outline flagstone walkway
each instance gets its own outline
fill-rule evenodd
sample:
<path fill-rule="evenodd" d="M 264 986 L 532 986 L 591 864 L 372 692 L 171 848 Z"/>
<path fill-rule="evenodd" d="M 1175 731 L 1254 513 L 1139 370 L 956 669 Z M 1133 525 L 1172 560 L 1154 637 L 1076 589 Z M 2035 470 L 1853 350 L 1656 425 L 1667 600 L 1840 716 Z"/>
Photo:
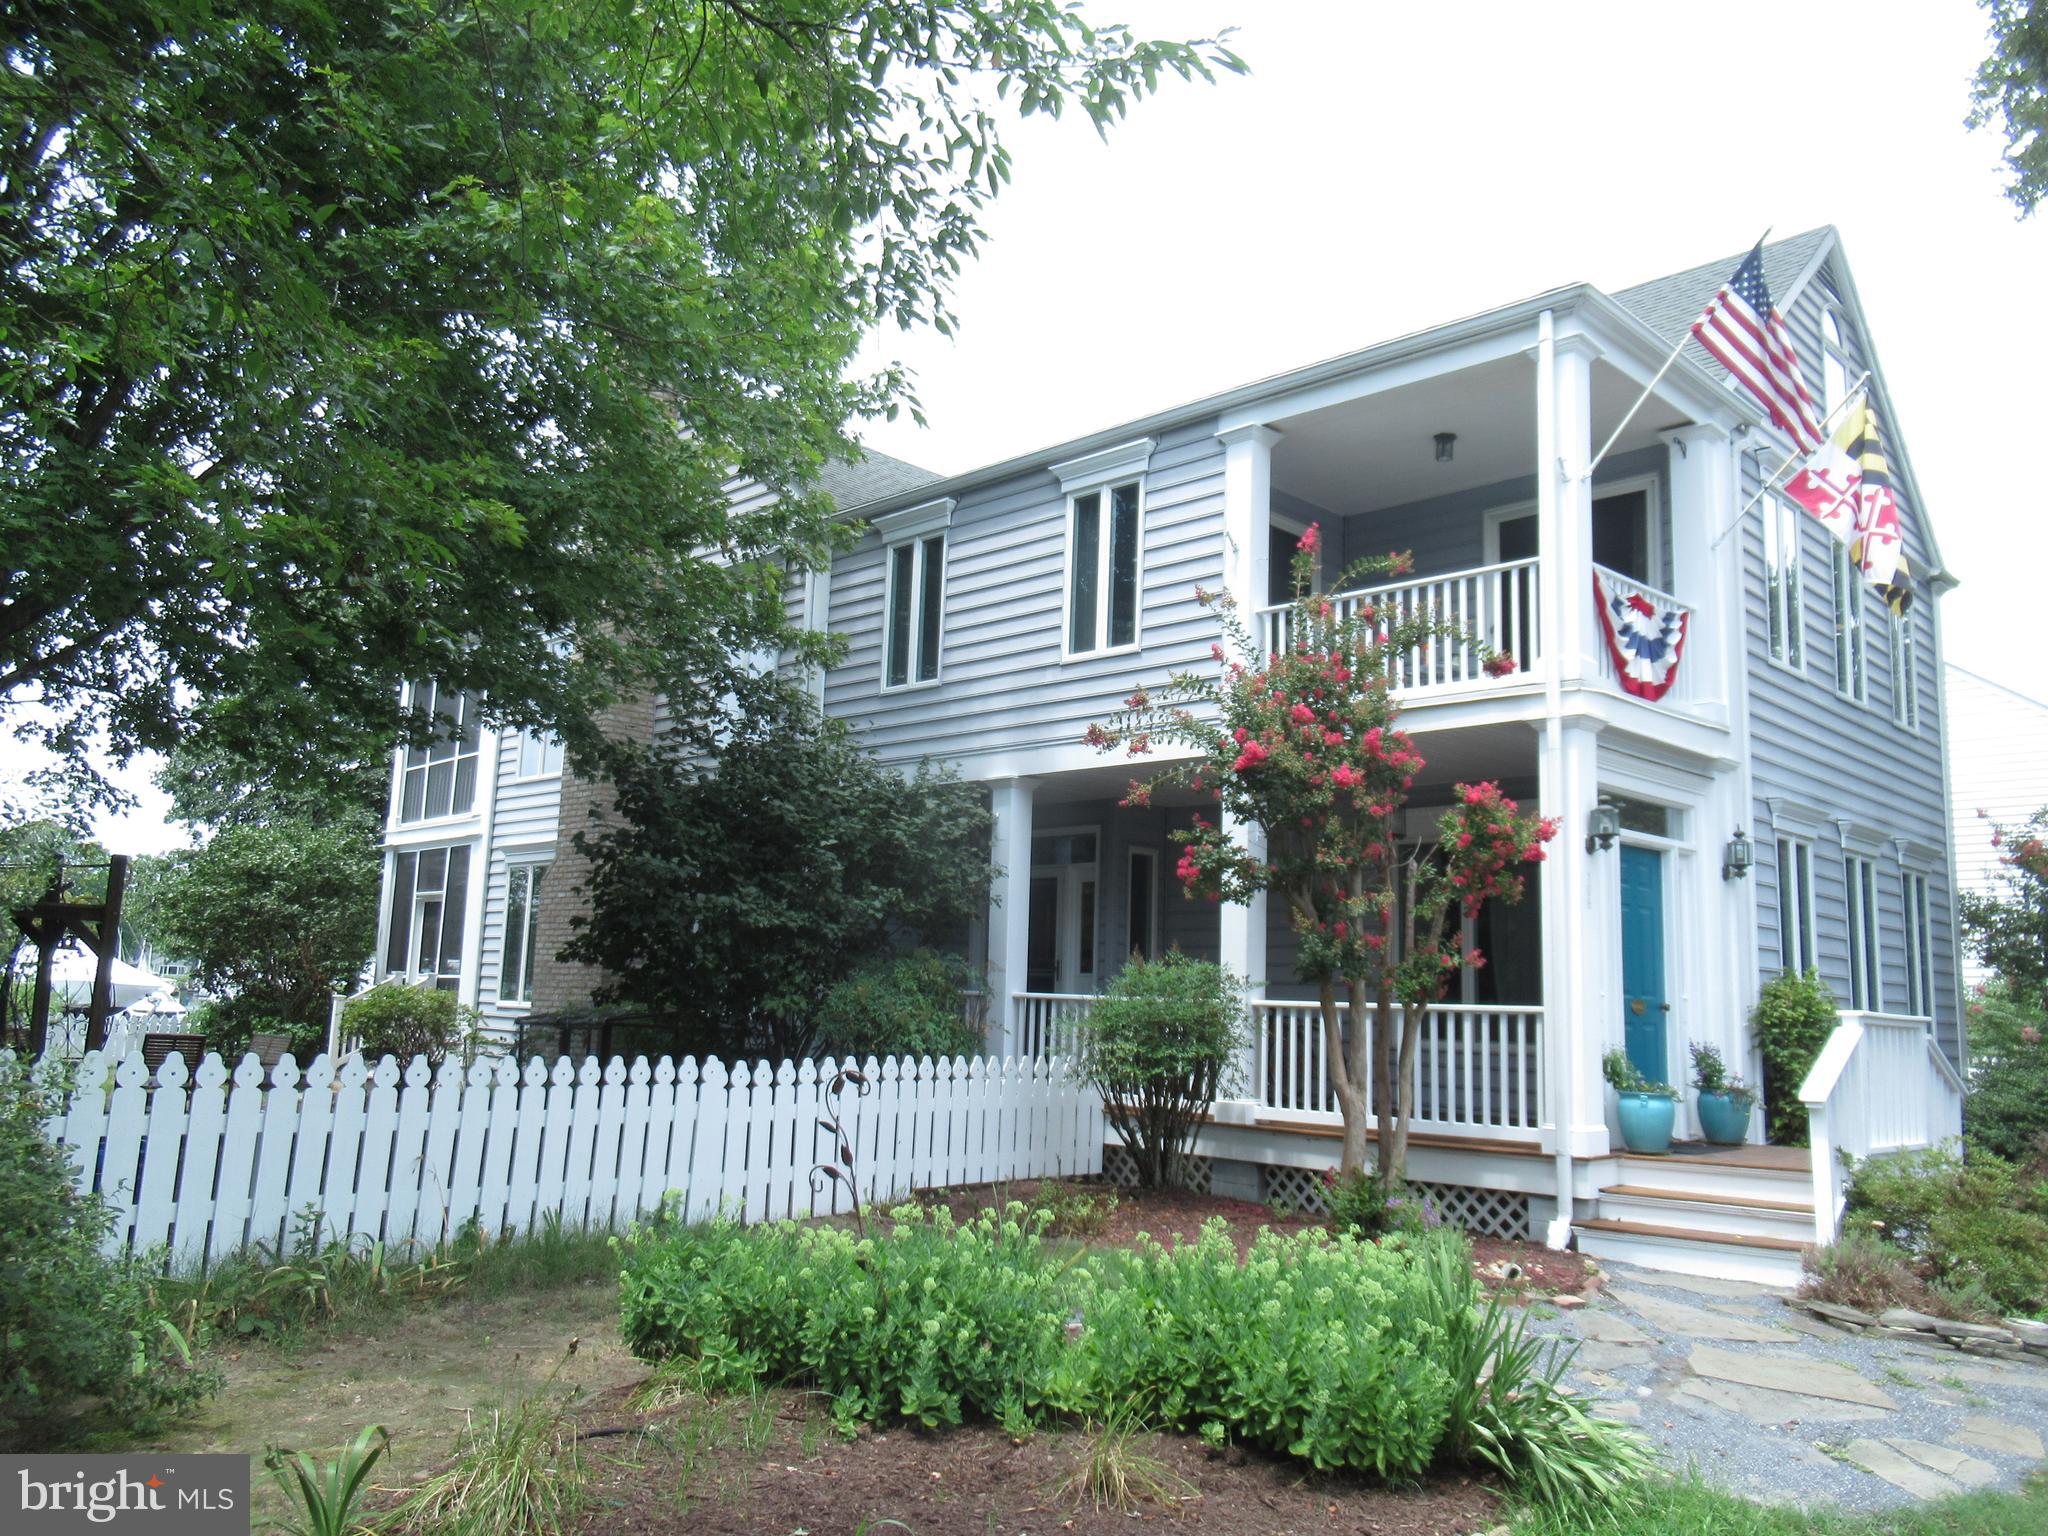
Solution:
<path fill-rule="evenodd" d="M 1984 1487 L 2012 1489 L 2043 1459 L 2048 1430 L 2048 1366 L 1971 1357 L 1917 1342 L 1864 1337 L 1833 1329 L 1783 1305 L 1783 1293 L 1752 1284 L 1657 1273 L 1608 1262 L 1606 1283 L 1584 1308 L 1561 1311 L 1538 1304 L 1532 1331 L 1580 1340 L 1580 1352 L 1566 1380 L 1598 1404 L 1594 1412 L 1636 1425 L 1676 1467 L 1692 1463 L 1707 1482 L 1764 1502 L 1874 1510 Z"/>

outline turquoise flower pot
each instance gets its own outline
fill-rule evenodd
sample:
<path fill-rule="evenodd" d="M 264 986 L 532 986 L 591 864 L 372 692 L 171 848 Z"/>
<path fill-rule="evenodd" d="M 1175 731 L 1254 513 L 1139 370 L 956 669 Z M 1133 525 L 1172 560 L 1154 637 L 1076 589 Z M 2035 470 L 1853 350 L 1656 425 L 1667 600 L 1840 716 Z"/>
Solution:
<path fill-rule="evenodd" d="M 1707 1141 L 1715 1145 L 1738 1146 L 1746 1142 L 1752 1101 L 1745 1097 L 1726 1093 L 1701 1091 L 1698 1095 L 1697 1108 L 1702 1131 Z"/>
<path fill-rule="evenodd" d="M 1669 1151 L 1675 1119 L 1676 1100 L 1663 1095 L 1639 1092 L 1619 1092 L 1617 1096 L 1619 1121 L 1625 1146 L 1632 1153 L 1664 1154 Z"/>

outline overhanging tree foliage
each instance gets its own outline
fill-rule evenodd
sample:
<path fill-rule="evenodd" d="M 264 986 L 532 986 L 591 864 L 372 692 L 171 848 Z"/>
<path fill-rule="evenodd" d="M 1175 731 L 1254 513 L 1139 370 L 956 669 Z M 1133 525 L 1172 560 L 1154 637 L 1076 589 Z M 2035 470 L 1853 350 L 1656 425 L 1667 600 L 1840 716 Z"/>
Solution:
<path fill-rule="evenodd" d="M 780 636 L 780 562 L 815 563 L 831 541 L 816 471 L 851 452 L 844 425 L 907 399 L 899 372 L 851 376 L 859 339 L 879 320 L 945 325 L 947 285 L 981 241 L 980 213 L 1010 172 L 994 112 L 1001 96 L 1026 113 L 1076 107 L 1103 129 L 1160 80 L 1242 67 L 1220 44 L 1146 41 L 1041 0 L 710 0 L 675 6 L 616 0 L 29 0 L 0 12 L 0 249 L 0 700 L 48 708 L 14 720 L 80 761 L 98 727 L 119 751 L 172 745 L 202 722 L 236 751 L 277 760 L 310 750 L 364 756 L 389 745 L 397 680 L 422 674 L 487 693 L 496 716 L 582 735 L 607 700 L 651 683 L 684 701 L 716 701 L 727 659 Z M 765 483 L 778 499 L 735 519 L 721 488 L 735 472 Z"/>
<path fill-rule="evenodd" d="M 2035 0 L 1979 0 L 1989 17 L 1992 51 L 1979 68 L 1972 92 L 1971 128 L 1993 124 L 2002 129 L 2006 142 L 2004 158 L 2010 178 L 2006 192 L 2024 217 L 2032 214 L 2048 191 L 2048 59 L 2048 10 L 2037 11 Z"/>
<path fill-rule="evenodd" d="M 2038 1005 L 2048 1001 L 2048 809 L 2042 809 L 2017 828 L 1990 823 L 1984 835 L 1998 852 L 2000 867 L 1997 887 L 1990 893 L 1963 891 L 1958 906 L 1965 939 L 1978 960 L 2005 983 L 2012 996 Z"/>
<path fill-rule="evenodd" d="M 1401 817 L 1424 760 L 1400 726 L 1388 676 L 1391 661 L 1419 646 L 1463 636 L 1427 610 L 1384 612 L 1364 603 L 1345 615 L 1310 590 L 1320 530 L 1312 526 L 1297 548 L 1287 649 L 1269 655 L 1254 644 L 1229 594 L 1197 594 L 1219 611 L 1229 647 L 1214 645 L 1215 673 L 1177 673 L 1155 698 L 1142 686 L 1108 727 L 1090 726 L 1090 743 L 1143 756 L 1160 739 L 1193 746 L 1198 758 L 1132 787 L 1132 800 L 1143 804 L 1156 784 L 1181 781 L 1216 793 L 1227 816 L 1264 830 L 1267 856 L 1255 859 L 1218 824 L 1197 816 L 1177 870 L 1188 894 L 1237 902 L 1267 890 L 1284 900 L 1298 941 L 1296 971 L 1318 983 L 1330 1080 L 1344 1124 L 1342 1172 L 1364 1165 L 1369 1121 L 1377 1115 L 1377 1171 L 1388 1184 L 1403 1181 L 1422 1006 L 1438 1001 L 1460 966 L 1484 960 L 1464 947 L 1455 920 L 1490 899 L 1514 903 L 1524 892 L 1518 865 L 1541 860 L 1555 824 L 1527 816 L 1493 784 L 1458 785 L 1433 842 L 1403 847 Z M 1339 580 L 1340 587 L 1413 568 L 1406 555 L 1356 561 Z M 1512 668 L 1512 660 L 1480 647 L 1489 668 Z M 1341 992 L 1352 1028 L 1337 1010 Z"/>
<path fill-rule="evenodd" d="M 908 780 L 875 761 L 837 721 L 820 721 L 808 697 L 772 678 L 751 681 L 727 711 L 680 722 L 675 733 L 650 750 L 612 749 L 609 766 L 617 801 L 611 825 L 575 836 L 591 860 L 590 909 L 565 953 L 611 974 L 598 1000 L 626 1004 L 675 1026 L 680 1047 L 722 1054 L 804 1055 L 813 1044 L 826 992 L 897 941 L 943 943 L 981 910 L 989 886 L 989 816 L 979 791 L 921 770 Z"/>

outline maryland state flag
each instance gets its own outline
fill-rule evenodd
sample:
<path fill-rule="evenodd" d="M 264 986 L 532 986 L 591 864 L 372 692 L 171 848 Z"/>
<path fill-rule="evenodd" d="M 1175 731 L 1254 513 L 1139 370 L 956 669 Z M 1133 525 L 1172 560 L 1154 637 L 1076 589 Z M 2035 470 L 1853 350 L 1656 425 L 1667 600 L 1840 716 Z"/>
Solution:
<path fill-rule="evenodd" d="M 1785 494 L 1800 504 L 1849 549 L 1850 555 L 1893 612 L 1902 615 L 1911 604 L 1910 565 L 1903 551 L 1898 506 L 1875 412 L 1867 395 L 1859 397 L 1831 436 L 1784 487 Z"/>

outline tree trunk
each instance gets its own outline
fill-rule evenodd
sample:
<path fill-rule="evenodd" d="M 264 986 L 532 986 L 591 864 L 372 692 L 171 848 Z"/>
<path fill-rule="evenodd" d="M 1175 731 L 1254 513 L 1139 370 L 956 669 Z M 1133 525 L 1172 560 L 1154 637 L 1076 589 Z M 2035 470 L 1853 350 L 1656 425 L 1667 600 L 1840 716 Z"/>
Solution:
<path fill-rule="evenodd" d="M 1402 1009 L 1398 1055 L 1398 1105 L 1395 1126 L 1382 1155 L 1382 1164 L 1390 1184 L 1405 1182 L 1407 1149 L 1414 1108 L 1414 1067 L 1423 1011 L 1411 1006 Z"/>
<path fill-rule="evenodd" d="M 1347 1175 L 1364 1166 L 1369 1115 L 1361 1072 L 1354 1071 L 1354 1058 L 1348 1054 L 1337 1007 L 1335 978 L 1326 977 L 1320 982 L 1319 997 L 1331 1090 L 1336 1098 L 1343 1125 L 1343 1138 L 1339 1172 Z M 1354 1050 L 1357 1035 L 1354 1029 Z"/>
<path fill-rule="evenodd" d="M 1400 1179 L 1406 1163 L 1399 1150 L 1405 1147 L 1405 1078 L 1395 1036 L 1393 1001 L 1390 989 L 1383 984 L 1374 1002 L 1372 1029 L 1376 1064 L 1376 1096 L 1379 1109 L 1376 1168 L 1384 1183 Z"/>

